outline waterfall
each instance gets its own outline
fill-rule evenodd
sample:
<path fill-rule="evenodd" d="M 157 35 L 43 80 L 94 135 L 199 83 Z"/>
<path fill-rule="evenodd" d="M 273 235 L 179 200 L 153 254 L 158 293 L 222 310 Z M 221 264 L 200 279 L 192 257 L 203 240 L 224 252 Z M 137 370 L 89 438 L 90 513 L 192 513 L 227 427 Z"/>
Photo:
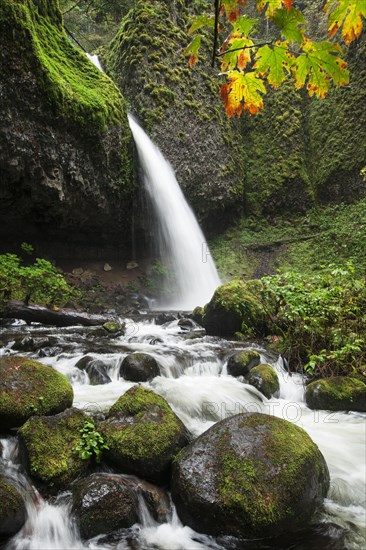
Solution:
<path fill-rule="evenodd" d="M 176 179 L 173 169 L 156 146 L 137 123 L 133 117 L 129 115 L 129 122 L 134 138 L 144 175 L 144 183 L 157 217 L 159 226 L 158 242 L 160 255 L 165 267 L 172 270 L 174 279 L 173 288 L 165 289 L 170 291 L 171 297 L 158 304 L 160 309 L 174 309 L 191 310 L 198 305 L 203 305 L 209 301 L 220 282 L 215 265 L 210 255 L 206 241 L 192 210 L 187 203 Z"/>

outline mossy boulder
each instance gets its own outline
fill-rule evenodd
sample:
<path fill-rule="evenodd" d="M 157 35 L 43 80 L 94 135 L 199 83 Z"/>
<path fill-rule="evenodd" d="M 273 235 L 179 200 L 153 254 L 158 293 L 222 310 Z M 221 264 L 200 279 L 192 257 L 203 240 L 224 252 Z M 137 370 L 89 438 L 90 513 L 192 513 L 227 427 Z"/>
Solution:
<path fill-rule="evenodd" d="M 71 482 L 85 472 L 89 464 L 89 460 L 83 460 L 80 455 L 75 449 L 81 440 L 81 430 L 86 422 L 90 420 L 85 413 L 77 409 L 72 408 L 54 416 L 32 417 L 24 424 L 18 432 L 27 467 L 32 478 L 40 485 L 50 491 L 67 488 Z"/>
<path fill-rule="evenodd" d="M 148 509 L 156 520 L 167 521 L 169 513 L 169 498 L 165 491 L 158 487 L 132 477 L 107 473 L 96 473 L 77 482 L 73 488 L 72 509 L 82 538 L 90 538 L 99 534 L 107 534 L 119 529 L 131 527 L 135 523 L 139 521 L 139 498 L 143 498 Z"/>
<path fill-rule="evenodd" d="M 260 296 L 262 288 L 262 283 L 258 280 L 247 281 L 239 280 L 235 280 L 220 286 L 215 292 L 210 302 L 206 305 L 202 323 L 208 334 L 224 336 L 232 336 L 238 331 L 248 336 L 265 332 L 265 319 Z"/>
<path fill-rule="evenodd" d="M 312 409 L 320 409 L 336 411 L 353 411 L 366 412 L 366 386 L 362 381 L 349 377 L 329 377 L 329 378 L 317 380 L 309 384 L 306 388 L 305 397 L 307 405 Z"/>
<path fill-rule="evenodd" d="M 124 473 L 135 474 L 145 478 L 159 481 L 165 477 L 173 459 L 180 449 L 188 443 L 188 435 L 185 427 L 164 399 L 153 392 L 141 386 L 134 386 L 123 395 L 119 399 L 110 409 L 107 420 L 99 424 L 98 428 L 109 448 L 105 456 Z"/>
<path fill-rule="evenodd" d="M 213 535 L 230 535 L 247 539 L 271 537 L 305 526 L 326 495 L 329 485 L 329 473 L 324 458 L 318 448 L 304 430 L 286 420 L 258 413 L 244 413 L 219 422 L 203 434 L 180 453 L 174 463 L 172 475 L 172 496 L 181 520 L 197 531 Z"/>
<path fill-rule="evenodd" d="M 160 373 L 159 365 L 154 357 L 148 354 L 136 352 L 126 356 L 123 360 L 119 372 L 120 376 L 127 380 L 135 382 L 142 382 L 150 380 L 159 375 Z"/>
<path fill-rule="evenodd" d="M 280 388 L 278 376 L 274 368 L 267 364 L 262 364 L 252 368 L 249 372 L 246 377 L 246 381 L 250 384 L 257 388 L 263 395 L 269 399 L 273 396 L 277 396 L 279 392 Z"/>
<path fill-rule="evenodd" d="M 23 498 L 19 491 L 10 480 L 0 474 L 0 537 L 12 536 L 21 529 L 25 522 L 27 516 L 25 503 Z"/>
<path fill-rule="evenodd" d="M 4 357 L 0 357 L 0 422 L 2 427 L 6 429 L 20 426 L 29 418 L 34 415 L 52 415 L 60 412 L 71 406 L 73 401 L 73 388 L 66 377 L 50 367 L 28 358 L 18 356 Z"/>
<path fill-rule="evenodd" d="M 227 366 L 227 373 L 235 377 L 240 376 L 246 376 L 253 367 L 259 365 L 260 361 L 260 355 L 257 351 L 253 350 L 244 350 L 234 354 L 229 358 Z"/>

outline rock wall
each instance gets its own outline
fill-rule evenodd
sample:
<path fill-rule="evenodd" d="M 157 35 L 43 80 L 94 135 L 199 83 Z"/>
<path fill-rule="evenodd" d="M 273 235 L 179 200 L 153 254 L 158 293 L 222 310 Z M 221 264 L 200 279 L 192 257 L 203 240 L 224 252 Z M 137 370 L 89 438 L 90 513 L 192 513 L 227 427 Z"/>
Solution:
<path fill-rule="evenodd" d="M 82 52 L 73 47 L 64 31 L 57 0 L 2 0 L 0 8 L 0 230 L 1 248 L 9 250 L 9 244 L 24 241 L 34 243 L 56 255 L 99 255 L 110 245 L 122 249 L 121 242 L 127 245 L 130 237 L 130 217 L 133 188 L 132 139 L 127 122 L 125 101 L 111 80 L 95 68 Z"/>
<path fill-rule="evenodd" d="M 190 41 L 187 31 L 189 25 L 186 4 L 183 0 L 137 0 L 133 9 L 124 20 L 105 58 L 106 69 L 129 101 L 132 112 L 137 115 L 152 139 L 156 142 L 175 169 L 178 180 L 199 217 L 207 227 L 214 226 L 216 230 L 226 221 L 232 221 L 234 211 L 239 209 L 243 201 L 243 162 L 242 144 L 235 122 L 228 120 L 221 104 L 218 91 L 219 83 L 216 70 L 210 67 L 210 43 L 208 39 L 206 60 L 190 70 L 188 66 L 188 58 L 184 56 L 184 49 Z"/>

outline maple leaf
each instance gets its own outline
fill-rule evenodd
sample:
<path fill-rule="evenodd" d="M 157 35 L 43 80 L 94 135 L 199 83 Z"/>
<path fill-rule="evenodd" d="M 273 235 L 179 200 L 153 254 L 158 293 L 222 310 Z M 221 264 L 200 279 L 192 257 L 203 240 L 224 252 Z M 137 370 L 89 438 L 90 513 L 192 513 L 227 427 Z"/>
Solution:
<path fill-rule="evenodd" d="M 291 42 L 295 41 L 301 44 L 304 39 L 304 33 L 300 26 L 304 25 L 306 21 L 302 13 L 298 10 L 294 8 L 289 9 L 277 9 L 275 13 L 271 18 L 275 25 L 279 27 L 281 31 L 282 36 Z"/>
<path fill-rule="evenodd" d="M 287 44 L 283 42 L 279 42 L 272 48 L 266 45 L 258 49 L 256 56 L 256 62 L 254 67 L 259 75 L 263 76 L 267 75 L 267 82 L 275 88 L 277 88 L 286 78 L 285 70 L 288 74 L 293 63 L 293 56 L 289 53 Z"/>
<path fill-rule="evenodd" d="M 363 26 L 362 17 L 366 18 L 366 0 L 329 0 L 323 10 L 329 12 L 328 21 L 328 29 L 330 37 L 334 35 L 341 26 L 342 28 L 342 35 L 344 42 L 348 45 L 354 40 L 360 36 Z"/>
<path fill-rule="evenodd" d="M 214 17 L 208 14 L 202 14 L 191 19 L 192 23 L 188 31 L 189 35 L 190 34 L 206 26 L 214 28 L 215 22 Z"/>
<path fill-rule="evenodd" d="M 251 114 L 256 114 L 263 106 L 262 94 L 266 94 L 266 89 L 262 81 L 255 72 L 248 72 L 232 71 L 226 74 L 228 82 L 221 87 L 220 93 L 228 116 L 233 117 L 236 113 L 239 117 L 243 110 Z"/>
<path fill-rule="evenodd" d="M 189 66 L 192 68 L 196 63 L 198 59 L 198 51 L 200 47 L 201 43 L 201 35 L 196 35 L 195 37 L 187 47 L 185 50 L 185 54 L 190 56 L 189 59 Z"/>
<path fill-rule="evenodd" d="M 253 45 L 253 41 L 250 39 L 241 37 L 237 35 L 232 34 L 229 39 L 223 45 L 223 52 L 227 50 L 229 51 L 222 56 L 221 69 L 223 72 L 227 70 L 232 70 L 236 68 L 236 67 L 240 70 L 244 69 L 251 60 L 251 54 L 250 49 Z"/>
<path fill-rule="evenodd" d="M 346 69 L 347 63 L 337 55 L 343 52 L 339 45 L 324 41 L 318 43 L 306 40 L 302 49 L 304 53 L 297 58 L 293 66 L 293 70 L 295 78 L 295 87 L 298 89 L 302 88 L 307 81 L 307 86 L 310 97 L 314 95 L 323 98 L 327 95 L 332 79 L 336 86 L 342 86 L 349 83 L 349 71 Z"/>
<path fill-rule="evenodd" d="M 221 10 L 220 12 L 222 16 L 226 11 L 226 15 L 229 22 L 234 23 L 238 18 L 240 14 L 239 6 L 239 2 L 236 0 L 222 0 L 221 5 Z M 243 5 L 242 1 L 240 4 Z"/>
<path fill-rule="evenodd" d="M 288 11 L 290 10 L 293 2 L 293 0 L 256 0 L 257 6 L 257 11 L 262 12 L 265 8 L 267 6 L 265 13 L 266 17 L 272 17 L 275 13 L 277 9 L 281 9 L 284 5 Z"/>

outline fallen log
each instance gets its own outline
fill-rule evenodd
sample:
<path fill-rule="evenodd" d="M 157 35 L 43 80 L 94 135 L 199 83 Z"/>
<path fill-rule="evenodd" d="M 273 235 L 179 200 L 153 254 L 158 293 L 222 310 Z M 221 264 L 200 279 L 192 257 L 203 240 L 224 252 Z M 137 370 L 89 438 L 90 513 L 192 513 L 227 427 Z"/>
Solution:
<path fill-rule="evenodd" d="M 15 301 L 11 301 L 5 306 L 5 310 L 1 313 L 1 317 L 6 318 L 20 319 L 29 323 L 33 322 L 60 327 L 64 327 L 77 325 L 88 326 L 95 326 L 102 325 L 108 322 L 117 321 L 113 317 L 86 313 L 68 309 L 50 309 L 42 306 L 34 305 L 27 305 L 21 302 Z"/>

